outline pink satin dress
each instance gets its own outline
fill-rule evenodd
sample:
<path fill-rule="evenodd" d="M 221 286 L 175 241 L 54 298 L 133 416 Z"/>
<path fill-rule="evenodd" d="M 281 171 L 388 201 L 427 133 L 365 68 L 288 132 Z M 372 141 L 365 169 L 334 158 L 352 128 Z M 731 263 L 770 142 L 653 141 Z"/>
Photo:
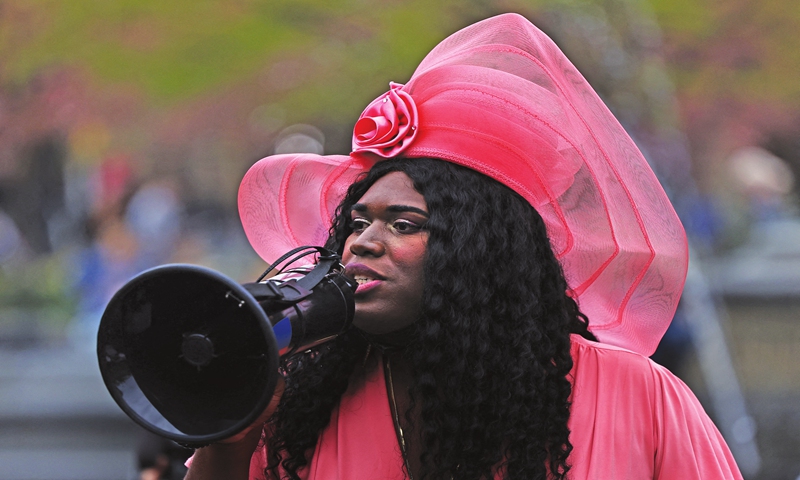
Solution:
<path fill-rule="evenodd" d="M 741 475 L 727 446 L 717 429 L 687 386 L 668 371 L 642 355 L 620 348 L 588 341 L 573 334 L 571 348 L 574 364 L 571 374 L 574 387 L 572 412 L 569 424 L 574 449 L 570 457 L 572 468 L 568 474 L 570 479 L 639 479 L 684 480 L 742 479 Z M 331 422 L 321 435 L 308 468 L 302 472 L 303 479 L 312 480 L 404 480 L 403 463 L 391 415 L 382 367 L 367 369 L 365 375 L 351 385 L 332 414 Z M 251 463 L 251 479 L 264 479 L 266 452 L 262 446 L 254 452 Z"/>

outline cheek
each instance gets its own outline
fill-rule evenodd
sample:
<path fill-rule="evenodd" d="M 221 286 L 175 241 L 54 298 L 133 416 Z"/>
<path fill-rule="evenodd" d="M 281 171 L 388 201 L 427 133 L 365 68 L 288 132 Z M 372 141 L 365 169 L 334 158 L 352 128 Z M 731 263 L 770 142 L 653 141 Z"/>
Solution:
<path fill-rule="evenodd" d="M 421 238 L 406 242 L 401 245 L 396 246 L 393 250 L 394 261 L 399 265 L 402 265 L 409 275 L 416 278 L 411 279 L 421 283 L 427 245 L 427 238 Z"/>

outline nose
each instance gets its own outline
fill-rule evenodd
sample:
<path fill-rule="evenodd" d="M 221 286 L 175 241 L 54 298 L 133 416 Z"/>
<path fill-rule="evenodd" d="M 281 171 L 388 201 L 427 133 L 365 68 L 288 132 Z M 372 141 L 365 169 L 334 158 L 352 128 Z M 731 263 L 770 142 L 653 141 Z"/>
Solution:
<path fill-rule="evenodd" d="M 385 244 L 381 235 L 381 227 L 378 222 L 374 222 L 358 235 L 353 235 L 352 240 L 349 247 L 349 251 L 356 256 L 370 256 L 379 257 L 385 253 Z"/>

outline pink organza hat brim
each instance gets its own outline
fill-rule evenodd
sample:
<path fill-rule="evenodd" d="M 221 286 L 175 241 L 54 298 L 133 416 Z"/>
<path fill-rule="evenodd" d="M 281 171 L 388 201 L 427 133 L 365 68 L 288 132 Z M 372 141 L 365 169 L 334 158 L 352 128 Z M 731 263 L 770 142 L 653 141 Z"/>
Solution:
<path fill-rule="evenodd" d="M 238 201 L 240 218 L 249 242 L 260 257 L 270 263 L 291 249 L 304 245 L 324 245 L 337 207 L 346 193 L 348 187 L 357 179 L 358 175 L 369 170 L 375 161 L 335 155 L 323 156 L 311 154 L 285 154 L 271 156 L 261 160 L 251 167 L 245 175 L 239 188 Z"/>
<path fill-rule="evenodd" d="M 505 14 L 479 22 L 446 38 L 424 59 L 406 85 L 390 84 L 389 91 L 368 105 L 354 128 L 353 151 L 350 156 L 283 155 L 268 157 L 255 164 L 245 176 L 239 194 L 240 214 L 248 239 L 260 256 L 268 261 L 301 244 L 323 245 L 336 207 L 353 180 L 381 159 L 433 157 L 466 166 L 504 183 L 529 201 L 544 218 L 552 244 L 582 311 L 589 317 L 591 331 L 603 342 L 650 355 L 674 316 L 689 263 L 685 232 L 661 186 L 637 147 L 586 81 L 550 39 L 520 15 Z"/>

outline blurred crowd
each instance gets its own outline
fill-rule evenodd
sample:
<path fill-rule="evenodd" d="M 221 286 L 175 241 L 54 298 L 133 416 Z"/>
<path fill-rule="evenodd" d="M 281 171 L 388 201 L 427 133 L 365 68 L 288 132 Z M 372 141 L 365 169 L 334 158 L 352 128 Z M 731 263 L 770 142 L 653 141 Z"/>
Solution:
<path fill-rule="evenodd" d="M 223 269 L 231 275 L 240 275 L 248 254 L 235 213 L 230 206 L 204 199 L 186 200 L 180 178 L 142 174 L 132 157 L 123 153 L 108 155 L 91 168 L 80 168 L 68 163 L 69 152 L 59 136 L 50 136 L 27 148 L 22 163 L 27 171 L 10 179 L 0 177 L 0 307 L 4 314 L 0 339 L 6 346 L 19 347 L 38 341 L 66 340 L 93 348 L 100 317 L 109 299 L 132 276 L 148 268 L 165 263 L 196 263 Z"/>

